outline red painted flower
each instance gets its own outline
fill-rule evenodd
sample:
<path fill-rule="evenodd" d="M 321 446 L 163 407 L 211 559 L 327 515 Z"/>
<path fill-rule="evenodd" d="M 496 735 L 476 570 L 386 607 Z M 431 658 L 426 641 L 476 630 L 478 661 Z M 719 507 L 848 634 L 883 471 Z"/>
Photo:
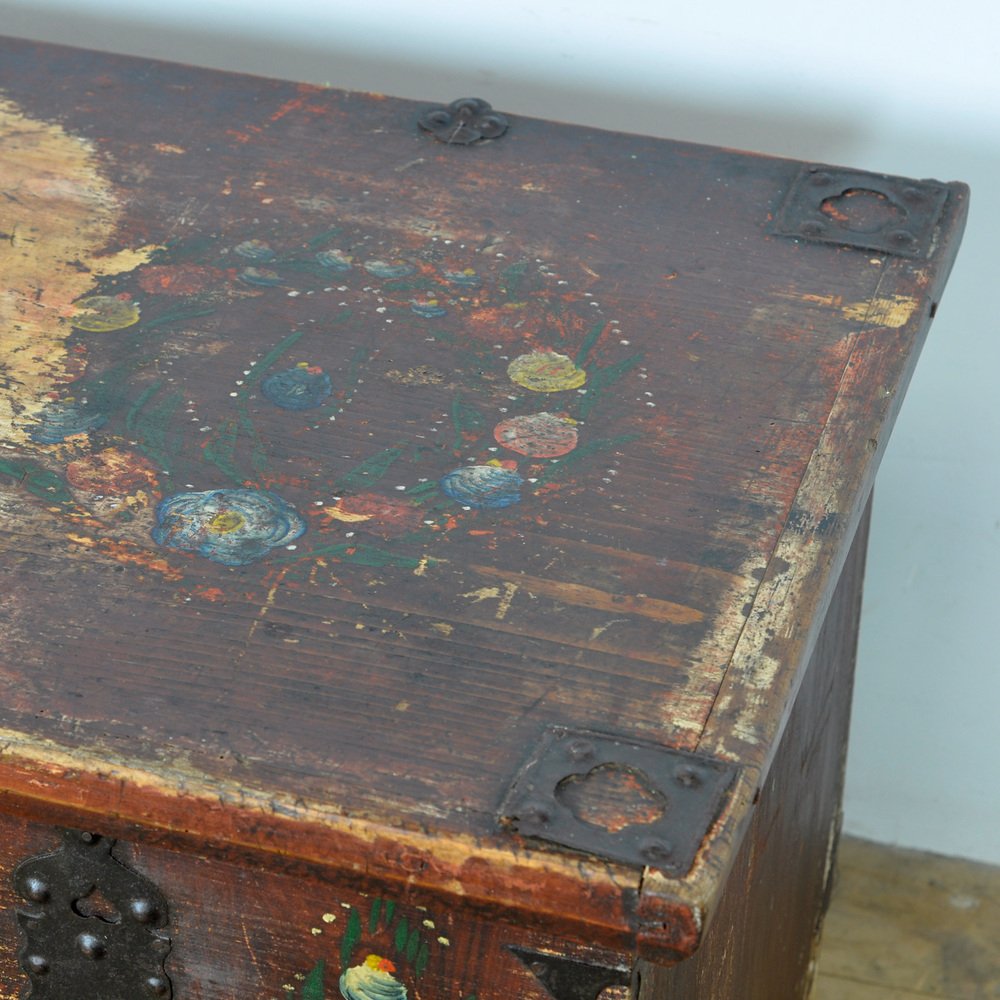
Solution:
<path fill-rule="evenodd" d="M 69 463 L 66 470 L 66 478 L 71 485 L 81 490 L 112 496 L 125 496 L 139 489 L 155 490 L 157 485 L 156 471 L 152 464 L 136 453 L 110 447 Z"/>
<path fill-rule="evenodd" d="M 373 493 L 366 493 L 343 498 L 334 505 L 324 508 L 324 514 L 329 518 L 371 533 L 387 537 L 393 537 L 415 530 L 422 524 L 422 511 L 410 501 Z"/>
<path fill-rule="evenodd" d="M 176 264 L 174 265 L 152 265 L 140 269 L 138 279 L 140 287 L 147 293 L 184 296 L 198 294 L 206 290 L 218 280 L 221 272 L 214 268 L 193 264 Z"/>

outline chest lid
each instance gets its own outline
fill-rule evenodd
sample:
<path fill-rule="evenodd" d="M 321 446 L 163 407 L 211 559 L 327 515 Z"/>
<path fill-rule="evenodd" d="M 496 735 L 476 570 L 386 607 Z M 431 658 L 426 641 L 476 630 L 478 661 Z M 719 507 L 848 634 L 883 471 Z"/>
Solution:
<path fill-rule="evenodd" d="M 966 207 L 963 185 L 919 182 L 496 114 L 475 101 L 444 107 L 12 41 L 0 43 L 0 322 L 0 502 L 2 509 L 1 781 L 15 807 L 71 823 L 188 837 L 462 896 L 589 940 L 622 946 L 640 940 L 643 874 L 654 868 L 672 879 L 679 897 L 725 865 L 767 766 L 957 242 Z"/>

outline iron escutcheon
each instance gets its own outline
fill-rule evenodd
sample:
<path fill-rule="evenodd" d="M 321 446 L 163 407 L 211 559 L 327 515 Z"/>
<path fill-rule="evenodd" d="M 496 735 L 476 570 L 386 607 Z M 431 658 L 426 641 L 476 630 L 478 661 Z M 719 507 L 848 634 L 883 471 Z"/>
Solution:
<path fill-rule="evenodd" d="M 948 197 L 948 187 L 936 180 L 914 181 L 885 175 L 814 165 L 802 168 L 793 182 L 771 228 L 773 234 L 905 257 L 924 258 L 932 252 L 934 230 Z"/>
<path fill-rule="evenodd" d="M 31 983 L 29 1000 L 73 1000 L 79 996 L 91 1000 L 136 1000 L 172 997 L 172 988 L 163 966 L 171 944 L 164 932 L 169 918 L 164 894 L 147 878 L 122 864 L 111 854 L 115 841 L 93 833 L 65 830 L 59 851 L 25 860 L 16 869 L 13 878 L 15 889 L 28 905 L 16 913 L 24 937 L 18 958 Z"/>
<path fill-rule="evenodd" d="M 514 781 L 501 807 L 499 825 L 521 835 L 626 864 L 655 867 L 677 877 L 689 871 L 698 849 L 721 810 L 736 772 L 735 765 L 715 758 L 595 733 L 556 728 L 546 731 L 539 746 Z"/>

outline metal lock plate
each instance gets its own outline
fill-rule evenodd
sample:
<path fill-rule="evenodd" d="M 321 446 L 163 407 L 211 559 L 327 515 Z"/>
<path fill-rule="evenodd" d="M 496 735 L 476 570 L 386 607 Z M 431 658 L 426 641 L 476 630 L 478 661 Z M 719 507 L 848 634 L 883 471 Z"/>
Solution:
<path fill-rule="evenodd" d="M 688 872 L 701 843 L 720 812 L 737 768 L 725 761 L 659 746 L 637 743 L 600 734 L 555 728 L 547 732 L 535 754 L 517 777 L 501 808 L 500 826 L 523 835 L 626 864 L 655 867 L 675 876 Z"/>
<path fill-rule="evenodd" d="M 14 887 L 28 905 L 16 914 L 25 940 L 19 952 L 20 964 L 31 980 L 30 1000 L 135 1000 L 172 997 L 172 988 L 163 966 L 171 945 L 164 933 L 168 920 L 166 899 L 150 880 L 121 864 L 112 855 L 113 840 L 90 833 L 64 830 L 62 847 L 54 853 L 35 857 L 21 863 L 14 873 Z"/>

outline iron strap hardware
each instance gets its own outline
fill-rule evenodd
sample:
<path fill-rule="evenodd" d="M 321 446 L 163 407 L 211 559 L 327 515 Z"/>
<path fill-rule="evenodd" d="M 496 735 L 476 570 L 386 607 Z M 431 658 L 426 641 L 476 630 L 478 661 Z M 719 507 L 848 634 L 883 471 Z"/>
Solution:
<path fill-rule="evenodd" d="M 815 165 L 803 168 L 795 179 L 770 229 L 773 234 L 912 258 L 929 257 L 934 244 L 934 230 L 948 195 L 948 186 L 932 180 L 917 182 L 884 175 Z"/>
<path fill-rule="evenodd" d="M 117 861 L 112 854 L 114 840 L 90 833 L 66 830 L 60 850 L 23 861 L 14 872 L 14 888 L 29 905 L 16 913 L 25 940 L 19 952 L 20 963 L 32 983 L 27 1000 L 135 1000 L 172 997 L 172 988 L 163 966 L 171 944 L 164 934 L 168 919 L 166 899 L 151 881 Z"/>
<path fill-rule="evenodd" d="M 509 126 L 508 118 L 494 111 L 489 103 L 477 98 L 463 98 L 446 105 L 435 106 L 425 110 L 418 119 L 419 126 L 440 141 L 449 144 L 468 145 L 483 139 L 494 139 L 504 134 Z"/>
<path fill-rule="evenodd" d="M 691 753 L 588 732 L 554 728 L 546 732 L 538 748 L 513 783 L 501 808 L 499 826 L 521 835 L 635 866 L 651 866 L 677 876 L 687 873 L 702 842 L 719 813 L 737 768 L 728 762 Z"/>
<path fill-rule="evenodd" d="M 518 946 L 508 945 L 509 950 L 514 953 L 535 976 L 555 1000 L 598 1000 L 602 993 L 612 987 L 627 987 L 631 980 L 631 970 L 596 965 L 559 955 L 536 951 Z"/>

